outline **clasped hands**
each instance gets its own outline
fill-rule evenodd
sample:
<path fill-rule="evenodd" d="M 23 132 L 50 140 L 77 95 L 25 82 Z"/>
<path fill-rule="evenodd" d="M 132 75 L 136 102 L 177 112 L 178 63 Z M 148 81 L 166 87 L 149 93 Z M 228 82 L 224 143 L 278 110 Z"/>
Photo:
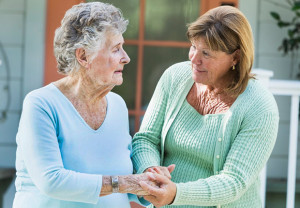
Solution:
<path fill-rule="evenodd" d="M 139 183 L 141 187 L 144 191 L 148 192 L 149 195 L 145 195 L 144 198 L 148 201 L 152 203 L 155 207 L 159 207 L 170 204 L 174 201 L 176 194 L 176 187 L 175 183 L 171 181 L 171 175 L 170 173 L 175 169 L 175 165 L 173 163 L 171 166 L 165 167 L 159 166 L 151 167 L 145 170 L 145 172 L 148 178 L 152 183 L 147 183 L 147 182 L 143 180 L 139 182 Z"/>

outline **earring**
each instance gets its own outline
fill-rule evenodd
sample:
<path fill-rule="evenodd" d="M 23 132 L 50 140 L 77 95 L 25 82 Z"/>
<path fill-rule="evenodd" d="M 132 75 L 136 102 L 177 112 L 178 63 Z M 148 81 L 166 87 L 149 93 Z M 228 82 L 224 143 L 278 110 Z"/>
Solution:
<path fill-rule="evenodd" d="M 232 71 L 236 70 L 235 69 L 235 65 L 232 66 Z"/>

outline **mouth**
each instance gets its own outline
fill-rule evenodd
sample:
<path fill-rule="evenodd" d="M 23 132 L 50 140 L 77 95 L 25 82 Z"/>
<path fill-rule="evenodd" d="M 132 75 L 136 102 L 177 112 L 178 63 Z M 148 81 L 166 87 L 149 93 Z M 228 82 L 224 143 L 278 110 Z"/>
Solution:
<path fill-rule="evenodd" d="M 194 67 L 193 68 L 194 72 L 203 73 L 208 71 L 202 69 L 198 69 Z"/>
<path fill-rule="evenodd" d="M 117 73 L 118 74 L 123 72 L 123 69 L 119 69 L 121 70 L 117 70 L 113 73 Z"/>

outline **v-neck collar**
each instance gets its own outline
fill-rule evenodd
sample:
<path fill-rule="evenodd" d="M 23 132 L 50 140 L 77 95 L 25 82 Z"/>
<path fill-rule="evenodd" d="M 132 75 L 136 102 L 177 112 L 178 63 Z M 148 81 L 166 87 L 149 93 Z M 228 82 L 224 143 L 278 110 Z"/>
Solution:
<path fill-rule="evenodd" d="M 105 117 L 102 123 L 97 130 L 94 129 L 89 125 L 87 123 L 80 114 L 69 99 L 52 83 L 48 84 L 58 92 L 59 96 L 61 96 L 63 100 L 67 103 L 75 114 L 87 128 L 94 132 L 98 132 L 102 129 L 101 127 L 105 125 L 107 119 L 110 112 L 109 103 L 109 96 L 106 95 L 105 98 L 107 102 L 106 113 Z"/>

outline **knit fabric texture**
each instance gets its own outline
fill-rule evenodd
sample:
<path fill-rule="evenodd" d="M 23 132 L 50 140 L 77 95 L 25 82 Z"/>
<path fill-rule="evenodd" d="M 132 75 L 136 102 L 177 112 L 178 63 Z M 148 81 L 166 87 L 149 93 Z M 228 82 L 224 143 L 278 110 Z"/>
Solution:
<path fill-rule="evenodd" d="M 176 184 L 177 192 L 171 207 L 210 207 L 215 206 L 225 208 L 256 208 L 261 207 L 259 174 L 266 163 L 273 149 L 277 135 L 279 119 L 278 109 L 273 95 L 257 80 L 250 80 L 246 89 L 236 100 L 227 112 L 223 114 L 213 114 L 202 116 L 194 109 L 189 109 L 186 97 L 194 82 L 191 75 L 191 65 L 189 61 L 173 65 L 165 71 L 156 88 L 145 115 L 139 132 L 133 138 L 133 161 L 134 169 L 139 173 L 152 166 L 176 164 L 173 180 Z"/>

